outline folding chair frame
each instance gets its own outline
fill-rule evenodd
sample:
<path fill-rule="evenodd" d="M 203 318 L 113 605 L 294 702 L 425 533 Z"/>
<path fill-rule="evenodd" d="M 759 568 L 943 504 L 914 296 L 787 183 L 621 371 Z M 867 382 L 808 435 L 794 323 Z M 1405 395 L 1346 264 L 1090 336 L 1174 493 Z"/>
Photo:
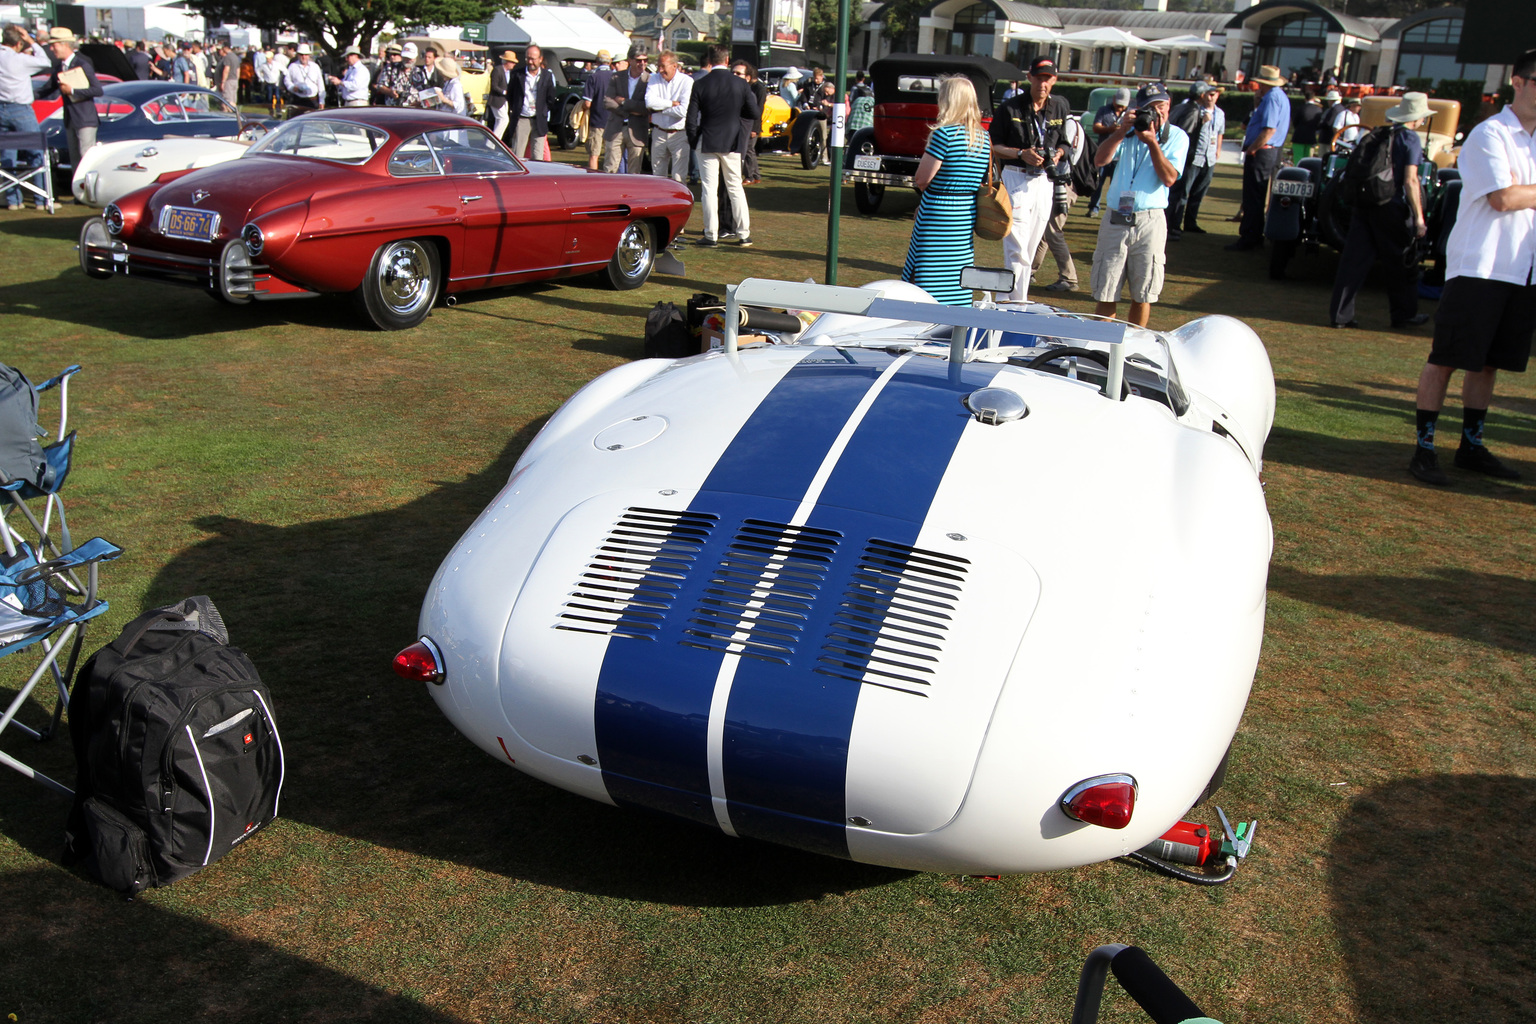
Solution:
<path fill-rule="evenodd" d="M 36 133 L 12 132 L 0 133 L 0 150 L 26 150 L 42 154 L 42 164 L 33 168 L 8 170 L 0 165 L 0 192 L 6 191 L 12 186 L 18 186 L 25 192 L 31 192 L 44 201 L 48 214 L 55 214 L 57 209 L 53 188 L 51 159 L 41 130 Z M 40 186 L 33 180 L 41 178 Z"/>

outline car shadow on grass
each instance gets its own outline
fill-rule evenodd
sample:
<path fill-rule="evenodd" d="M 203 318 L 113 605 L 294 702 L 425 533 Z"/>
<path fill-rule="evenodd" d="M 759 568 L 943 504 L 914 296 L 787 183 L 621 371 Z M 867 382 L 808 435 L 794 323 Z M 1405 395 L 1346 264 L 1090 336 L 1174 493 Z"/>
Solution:
<path fill-rule="evenodd" d="M 1372 441 L 1343 438 L 1325 434 L 1276 427 L 1271 433 L 1264 450 L 1266 462 L 1385 481 L 1420 486 L 1406 471 L 1412 451 L 1412 435 L 1408 431 L 1401 442 Z M 1536 504 L 1536 489 L 1524 482 L 1509 484 L 1477 474 L 1457 469 L 1451 464 L 1455 448 L 1441 445 L 1441 465 L 1452 478 L 1452 487 L 1446 490 L 1528 504 Z M 1536 467 L 1500 453 L 1508 463 L 1521 471 L 1529 481 Z M 1503 438 L 1502 429 L 1490 424 L 1487 433 L 1488 443 L 1497 450 Z"/>
<path fill-rule="evenodd" d="M 172 559 L 151 583 L 145 606 L 164 605 L 193 594 L 209 594 L 218 605 L 235 643 L 250 654 L 272 692 L 289 764 L 282 814 L 328 833 L 563 889 L 670 905 L 751 906 L 796 902 L 887 883 L 908 873 L 821 857 L 759 842 L 736 840 L 678 819 L 596 803 L 533 780 L 468 743 L 441 714 L 424 685 L 402 681 L 391 672 L 392 656 L 415 639 L 418 613 L 432 575 L 455 541 L 503 487 L 519 454 L 543 424 L 536 421 L 514 436 L 494 463 L 464 481 L 440 484 L 421 498 L 389 511 L 280 527 L 216 516 L 196 521 L 209 536 Z M 54 856 L 55 839 L 39 855 Z"/>
<path fill-rule="evenodd" d="M 0 988 L 12 1020 L 172 1020 L 271 1021 L 273 1005 L 304 1008 L 306 1021 L 365 1020 L 451 1024 L 459 1019 L 428 1009 L 405 993 L 393 993 L 255 940 L 154 905 L 147 899 L 132 901 L 76 875 L 57 870 L 36 869 L 5 875 L 7 896 L 0 898 Z M 271 892 L 253 896 L 256 904 L 280 902 Z M 70 1016 L 89 1009 L 89 1017 Z"/>
<path fill-rule="evenodd" d="M 1365 1024 L 1395 1024 L 1402 1021 L 1449 1024 L 1469 1020 L 1498 1024 L 1536 1020 L 1536 919 L 1529 910 L 1536 901 L 1536 855 L 1527 837 L 1536 810 L 1536 780 L 1515 777 L 1441 774 L 1396 780 L 1371 788 L 1353 801 L 1335 836 L 1328 859 L 1335 929 L 1355 988 L 1356 1019 Z"/>
<path fill-rule="evenodd" d="M 1536 634 L 1531 627 L 1531 609 L 1536 607 L 1536 580 L 1446 567 L 1411 576 L 1310 573 L 1280 564 L 1270 566 L 1269 589 L 1309 603 L 1404 625 L 1424 632 L 1450 636 L 1523 654 L 1536 654 Z"/>

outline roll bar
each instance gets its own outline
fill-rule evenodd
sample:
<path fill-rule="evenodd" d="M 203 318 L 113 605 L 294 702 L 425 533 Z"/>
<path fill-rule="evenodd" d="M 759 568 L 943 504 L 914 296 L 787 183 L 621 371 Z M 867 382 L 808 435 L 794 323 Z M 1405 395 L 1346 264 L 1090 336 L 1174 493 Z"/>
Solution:
<path fill-rule="evenodd" d="M 759 306 L 845 314 L 900 321 L 908 321 L 953 327 L 950 354 L 952 362 L 965 362 L 965 333 L 970 329 L 1052 337 L 1072 341 L 1108 344 L 1110 363 L 1105 394 L 1120 401 L 1125 361 L 1124 342 L 1127 325 L 1116 321 L 1082 319 L 1015 309 L 957 306 L 884 297 L 868 289 L 750 278 L 726 287 L 723 341 L 726 354 L 737 353 L 741 306 Z"/>

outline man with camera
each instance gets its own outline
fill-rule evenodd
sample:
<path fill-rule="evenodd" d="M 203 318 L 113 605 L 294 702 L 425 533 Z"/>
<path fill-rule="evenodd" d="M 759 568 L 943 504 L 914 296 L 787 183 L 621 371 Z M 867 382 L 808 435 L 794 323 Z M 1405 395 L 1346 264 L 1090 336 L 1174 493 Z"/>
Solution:
<path fill-rule="evenodd" d="M 1055 64 L 1044 56 L 1032 62 L 1029 75 L 1030 89 L 1004 102 L 995 112 L 990 127 L 991 151 L 1012 205 L 1012 221 L 1009 233 L 1003 238 L 1004 260 L 1015 276 L 1014 290 L 998 300 L 1019 303 L 1027 301 L 1032 261 L 1056 205 L 1069 206 L 1067 189 L 1071 172 L 1066 160 L 1069 147 L 1062 134 L 1064 122 L 1072 116 L 1068 100 L 1051 94 L 1057 76 Z"/>
<path fill-rule="evenodd" d="M 1091 276 L 1091 287 L 1096 303 L 1096 314 L 1113 318 L 1122 285 L 1129 284 L 1131 302 L 1127 320 L 1144 328 L 1163 285 L 1169 189 L 1180 177 L 1190 144 L 1186 132 L 1168 123 L 1170 96 L 1161 83 L 1148 83 L 1137 92 L 1134 108 L 1127 110 L 1116 129 L 1101 142 L 1093 158 L 1097 167 L 1116 162 L 1115 171 L 1103 188 L 1103 201 L 1108 210 L 1100 225 Z"/>

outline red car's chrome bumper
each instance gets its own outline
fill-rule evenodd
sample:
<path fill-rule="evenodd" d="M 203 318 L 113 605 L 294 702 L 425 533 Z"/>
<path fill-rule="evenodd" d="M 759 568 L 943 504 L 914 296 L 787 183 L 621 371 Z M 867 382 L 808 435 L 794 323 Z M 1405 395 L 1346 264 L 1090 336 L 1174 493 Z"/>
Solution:
<path fill-rule="evenodd" d="M 211 258 L 186 256 L 130 246 L 119 240 L 106 246 L 86 245 L 82 252 L 82 264 L 92 270 L 127 276 L 148 278 L 183 284 L 215 292 L 220 288 L 220 262 Z M 318 294 L 271 275 L 266 265 L 246 264 L 230 268 L 229 279 L 224 283 L 231 299 L 265 299 L 312 296 Z"/>

